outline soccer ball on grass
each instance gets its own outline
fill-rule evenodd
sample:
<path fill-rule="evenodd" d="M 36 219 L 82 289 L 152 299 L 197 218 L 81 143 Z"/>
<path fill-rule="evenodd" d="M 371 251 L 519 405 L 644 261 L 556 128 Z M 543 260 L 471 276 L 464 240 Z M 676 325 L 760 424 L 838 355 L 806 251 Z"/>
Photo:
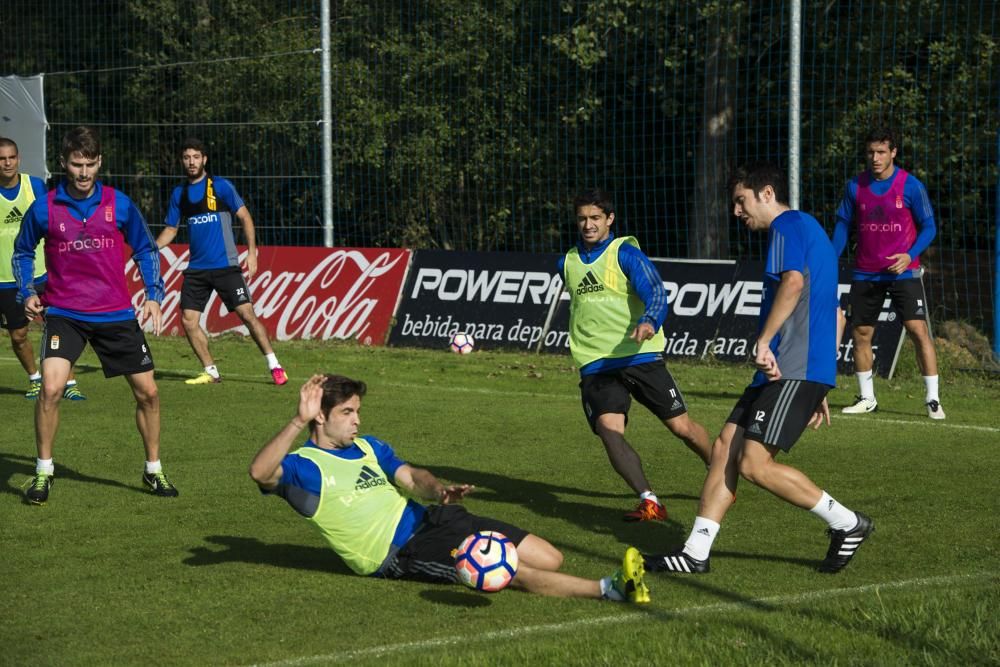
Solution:
<path fill-rule="evenodd" d="M 460 580 L 468 586 L 477 590 L 489 592 L 499 591 L 508 585 L 515 575 L 518 567 L 518 556 L 514 543 L 501 533 L 493 531 L 478 531 L 465 538 L 455 553 L 455 566 Z"/>
<path fill-rule="evenodd" d="M 457 333 L 452 335 L 449 342 L 449 347 L 452 352 L 459 354 L 468 354 L 472 352 L 475 345 L 475 341 L 471 335 L 464 333 Z"/>

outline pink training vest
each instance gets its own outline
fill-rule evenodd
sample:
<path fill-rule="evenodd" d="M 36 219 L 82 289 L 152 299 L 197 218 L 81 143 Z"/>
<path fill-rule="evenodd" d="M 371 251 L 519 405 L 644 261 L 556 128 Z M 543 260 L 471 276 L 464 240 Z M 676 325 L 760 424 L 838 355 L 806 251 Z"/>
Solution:
<path fill-rule="evenodd" d="M 56 190 L 49 191 L 47 198 L 49 221 L 45 247 L 48 281 L 43 298 L 44 305 L 88 313 L 112 312 L 132 308 L 126 285 L 125 274 L 124 237 L 117 227 L 115 212 L 115 189 L 103 185 L 101 200 L 93 215 L 82 221 L 72 216 L 68 207 L 55 201 Z"/>
<path fill-rule="evenodd" d="M 911 211 L 904 202 L 904 189 L 909 173 L 897 167 L 898 172 L 885 195 L 878 196 L 871 190 L 872 177 L 867 171 L 859 176 L 858 181 L 856 218 L 858 226 L 858 235 L 855 270 L 873 273 L 886 271 L 893 262 L 887 259 L 890 255 L 908 252 L 918 235 Z M 908 268 L 913 269 L 920 267 L 919 258 L 914 258 Z"/>

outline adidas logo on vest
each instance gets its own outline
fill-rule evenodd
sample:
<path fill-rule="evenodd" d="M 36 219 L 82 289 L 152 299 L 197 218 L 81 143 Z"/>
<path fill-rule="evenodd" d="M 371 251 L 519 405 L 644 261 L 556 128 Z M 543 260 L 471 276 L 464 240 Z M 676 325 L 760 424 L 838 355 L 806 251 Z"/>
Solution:
<path fill-rule="evenodd" d="M 387 484 L 386 479 L 366 465 L 363 465 L 361 473 L 356 481 L 355 490 L 363 490 L 385 485 Z"/>
<path fill-rule="evenodd" d="M 604 290 L 604 285 L 598 282 L 592 271 L 588 271 L 587 273 L 581 281 L 576 290 L 577 295 L 594 292 L 599 292 Z"/>

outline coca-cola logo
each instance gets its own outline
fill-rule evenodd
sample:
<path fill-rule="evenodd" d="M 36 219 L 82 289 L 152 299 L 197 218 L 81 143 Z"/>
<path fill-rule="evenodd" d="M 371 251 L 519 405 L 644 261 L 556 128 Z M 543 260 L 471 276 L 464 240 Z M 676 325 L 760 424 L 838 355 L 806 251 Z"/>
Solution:
<path fill-rule="evenodd" d="M 382 344 L 401 289 L 409 251 L 397 249 L 360 249 L 270 248 L 267 257 L 259 256 L 259 271 L 249 283 L 255 312 L 271 336 L 279 340 L 302 339 L 356 339 L 366 344 Z M 161 250 L 165 296 L 161 304 L 163 333 L 175 335 L 183 335 L 180 307 L 180 293 L 190 254 L 187 246 L 173 245 Z M 234 332 L 248 335 L 247 329 L 234 314 L 230 314 L 217 294 L 213 293 L 201 316 L 200 325 L 211 335 Z M 125 269 L 133 291 L 132 304 L 138 310 L 144 300 L 141 276 L 131 260 Z M 245 249 L 240 255 L 241 264 L 246 258 Z"/>

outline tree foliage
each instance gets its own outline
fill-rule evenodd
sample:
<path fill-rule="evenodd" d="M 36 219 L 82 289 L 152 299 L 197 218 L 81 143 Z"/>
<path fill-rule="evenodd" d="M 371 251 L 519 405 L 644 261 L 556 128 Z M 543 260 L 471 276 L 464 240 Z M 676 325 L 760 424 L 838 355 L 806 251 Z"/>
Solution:
<path fill-rule="evenodd" d="M 393 245 L 488 250 L 558 250 L 575 238 L 568 203 L 575 190 L 598 185 L 616 192 L 621 230 L 640 234 L 644 247 L 653 255 L 752 257 L 760 248 L 735 226 L 723 189 L 726 173 L 751 157 L 787 161 L 789 29 L 786 3 L 655 0 L 438 0 L 432 3 L 344 0 L 331 3 L 335 242 L 344 245 Z M 61 2 L 8 0 L 1 11 L 11 39 L 1 49 L 12 74 L 46 73 L 47 112 L 57 134 L 76 122 L 98 123 L 105 129 L 109 169 L 157 221 L 178 172 L 176 148 L 185 134 L 198 134 L 212 146 L 209 166 L 234 179 L 254 210 L 268 243 L 321 242 L 319 3 L 308 0 L 138 0 Z M 942 224 L 942 246 L 956 248 L 988 238 L 996 169 L 999 9 L 984 0 L 875 0 L 861 4 L 803 0 L 803 206 L 829 225 L 845 180 L 860 167 L 859 138 L 877 117 L 897 125 L 905 138 L 901 161 L 928 185 Z"/>

